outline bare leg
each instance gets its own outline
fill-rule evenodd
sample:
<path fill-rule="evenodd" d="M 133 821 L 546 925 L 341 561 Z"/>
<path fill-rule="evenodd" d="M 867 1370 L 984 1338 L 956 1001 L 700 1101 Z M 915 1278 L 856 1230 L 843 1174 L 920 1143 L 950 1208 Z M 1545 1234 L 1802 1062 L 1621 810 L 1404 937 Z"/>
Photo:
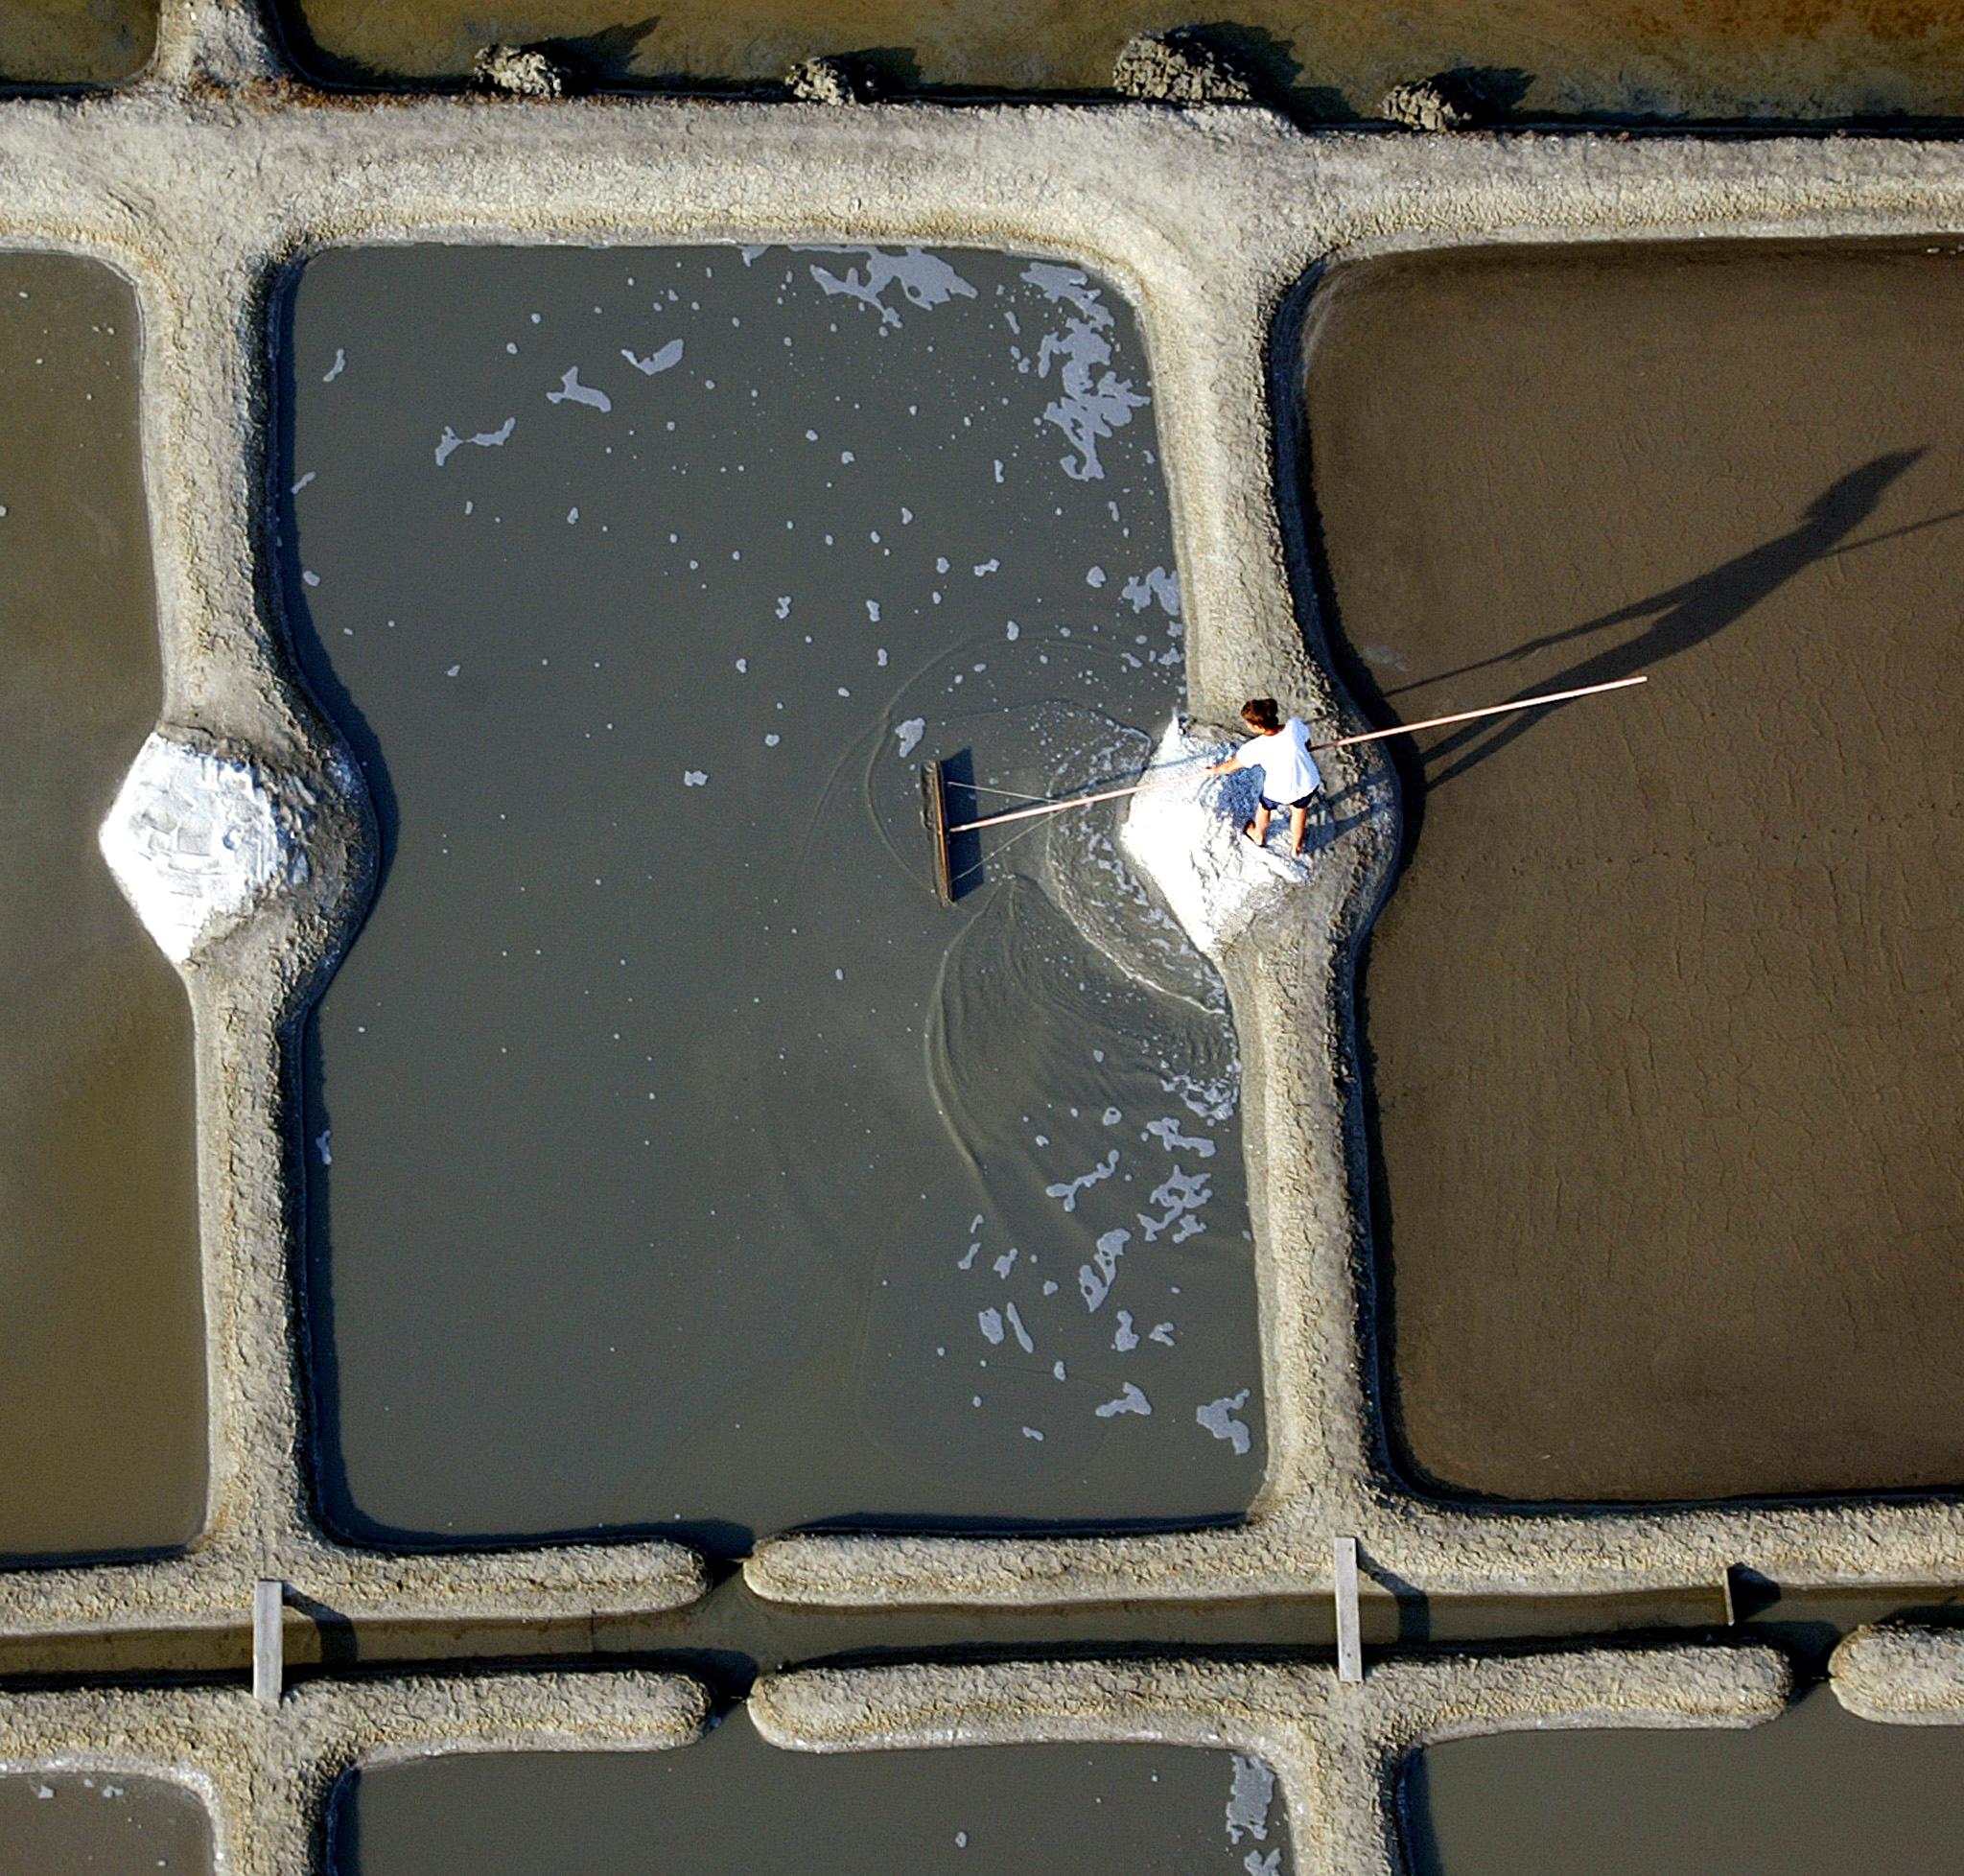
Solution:
<path fill-rule="evenodd" d="M 1291 808 L 1290 814 L 1291 850 L 1294 856 L 1300 856 L 1305 842 L 1308 818 L 1308 809 L 1306 805 Z"/>
<path fill-rule="evenodd" d="M 1262 847 L 1265 843 L 1271 817 L 1271 810 L 1265 806 L 1257 806 L 1251 823 L 1244 828 L 1244 835 L 1256 847 Z"/>

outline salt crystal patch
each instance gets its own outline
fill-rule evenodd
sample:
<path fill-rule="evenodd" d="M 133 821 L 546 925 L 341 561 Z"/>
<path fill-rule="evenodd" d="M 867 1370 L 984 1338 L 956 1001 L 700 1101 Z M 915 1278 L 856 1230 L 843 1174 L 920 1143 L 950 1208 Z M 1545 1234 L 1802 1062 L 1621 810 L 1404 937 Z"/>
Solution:
<path fill-rule="evenodd" d="M 1098 1418 L 1111 1418 L 1123 1415 L 1150 1416 L 1153 1410 L 1149 1399 L 1136 1384 L 1126 1382 L 1119 1397 L 1097 1406 L 1094 1412 Z"/>
<path fill-rule="evenodd" d="M 1218 1440 L 1229 1442 L 1236 1456 L 1246 1455 L 1251 1449 L 1251 1434 L 1246 1425 L 1231 1416 L 1245 1406 L 1250 1396 L 1250 1390 L 1245 1389 L 1234 1395 L 1220 1397 L 1196 1409 L 1196 1420 Z"/>
<path fill-rule="evenodd" d="M 707 771 L 691 769 L 684 771 L 684 786 L 695 787 L 707 786 L 709 775 Z"/>
<path fill-rule="evenodd" d="M 894 733 L 898 741 L 897 755 L 903 760 L 909 757 L 924 738 L 926 725 L 924 717 L 914 717 L 905 720 L 895 726 Z"/>

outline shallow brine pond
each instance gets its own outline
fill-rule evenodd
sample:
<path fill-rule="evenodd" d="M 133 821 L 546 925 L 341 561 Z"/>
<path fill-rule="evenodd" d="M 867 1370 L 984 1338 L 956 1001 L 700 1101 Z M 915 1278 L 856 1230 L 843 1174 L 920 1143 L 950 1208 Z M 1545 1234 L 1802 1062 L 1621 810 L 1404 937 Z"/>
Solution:
<path fill-rule="evenodd" d="M 1388 86 L 1440 70 L 1475 68 L 1491 98 L 1528 112 L 1722 118 L 1954 113 L 1964 106 L 1959 22 L 1953 8 L 1867 0 L 1818 17 L 1773 6 L 1717 9 L 1701 0 L 1614 0 L 1582 10 L 1560 0 L 1420 0 L 1333 8 L 1300 0 L 1242 0 L 1230 9 L 1201 11 L 1209 30 L 1251 63 L 1270 88 L 1310 118 L 1374 117 Z M 864 49 L 889 79 L 901 84 L 1039 91 L 1107 90 L 1116 56 L 1132 35 L 1192 23 L 1196 10 L 1159 0 L 674 0 L 658 10 L 612 0 L 280 0 L 303 62 L 341 82 L 464 77 L 485 42 L 548 39 L 600 82 L 776 82 L 797 59 Z"/>
<path fill-rule="evenodd" d="M 1311 313 L 1307 388 L 1313 494 L 1347 677 L 1381 722 L 1648 671 L 1647 688 L 1494 726 L 1428 734 L 1403 765 L 1410 858 L 1371 933 L 1363 982 L 1378 1160 L 1373 1229 L 1388 1256 L 1394 1426 L 1415 1473 L 1445 1488 L 1527 1499 L 1683 1498 L 1964 1485 L 1964 1188 L 1958 1155 L 1960 878 L 1955 590 L 1964 574 L 1964 264 L 1956 249 L 1736 246 L 1416 256 L 1333 275 Z"/>
<path fill-rule="evenodd" d="M 1548 1731 L 1460 1740 L 1425 1750 L 1406 1784 L 1406 1841 L 1415 1876 L 1652 1876 L 1657 1872 L 1723 1871 L 1728 1876 L 1840 1876 L 1858 1869 L 1887 1869 L 1894 1876 L 1936 1876 L 1955 1869 L 1964 1822 L 1964 1734 L 1952 1727 L 1895 1726 L 1859 1721 L 1821 1687 L 1771 1724 L 1745 1731 Z"/>
<path fill-rule="evenodd" d="M 363 764 L 383 825 L 384 874 L 371 916 L 324 997 L 311 1044 L 306 1151 L 330 1511 L 352 1530 L 414 1541 L 669 1524 L 719 1545 L 817 1518 L 1188 1520 L 1244 1509 L 1262 1475 L 1258 1351 L 1231 1030 L 1221 983 L 1118 864 L 1110 811 L 1033 824 L 944 912 L 930 897 L 916 767 L 928 755 L 966 759 L 981 808 L 1136 771 L 1182 693 L 1179 598 L 1141 344 L 1117 295 L 1071 267 L 987 254 L 718 248 L 596 251 L 416 248 L 332 253 L 306 270 L 292 306 L 290 572 L 305 668 Z"/>
<path fill-rule="evenodd" d="M 161 1780 L 100 1771 L 64 1770 L 0 1775 L 0 1869 L 28 1876 L 209 1876 L 213 1864 L 209 1818 L 201 1803 L 186 1789 Z"/>
<path fill-rule="evenodd" d="M 98 830 L 159 708 L 162 689 L 137 428 L 137 304 L 128 283 L 105 268 L 72 257 L 0 255 L 0 856 L 10 885 L 0 896 L 0 1559 L 136 1550 L 184 1543 L 201 1524 L 206 1448 L 191 1017 L 181 982 L 124 900 L 97 847 Z"/>
<path fill-rule="evenodd" d="M 7 0 L 0 8 L 0 85 L 99 85 L 132 79 L 147 65 L 155 45 L 159 0 Z"/>
<path fill-rule="evenodd" d="M 1171 1747 L 1039 1746 L 810 1755 L 767 1747 L 738 1710 L 696 1746 L 658 1753 L 460 1754 L 359 1771 L 339 1794 L 334 1825 L 334 1876 L 525 1876 L 547 1868 L 580 1873 L 631 1867 L 651 1876 L 736 1868 L 764 1876 L 821 1868 L 839 1876 L 948 1871 L 948 1876 L 1019 1876 L 1031 1870 L 1073 1870 L 1080 1876 L 1285 1876 L 1289 1866 L 1284 1799 L 1268 1767 L 1228 1753 Z"/>

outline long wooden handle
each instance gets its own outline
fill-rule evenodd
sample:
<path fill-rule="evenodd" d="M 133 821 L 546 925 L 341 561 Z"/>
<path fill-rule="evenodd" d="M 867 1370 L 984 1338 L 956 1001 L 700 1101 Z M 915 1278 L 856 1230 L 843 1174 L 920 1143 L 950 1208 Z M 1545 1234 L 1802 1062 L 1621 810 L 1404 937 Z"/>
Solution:
<path fill-rule="evenodd" d="M 1097 792 L 1074 798 L 1004 812 L 963 824 L 949 826 L 946 831 L 949 835 L 999 824 L 1064 810 L 1068 809 L 1142 792 L 1190 779 L 1184 775 L 1172 775 L 1148 782 Z"/>
<path fill-rule="evenodd" d="M 1647 673 L 1599 684 L 1520 699 L 1310 745 L 1313 752 L 1347 747 L 1397 736 L 1531 708 L 1539 707 L 1647 683 Z"/>
<path fill-rule="evenodd" d="M 1562 702 L 1647 683 L 1647 673 L 1589 686 L 1506 702 L 1309 745 L 1313 752 L 1324 752 L 1430 729 Z M 1151 790 L 1189 779 L 1183 775 L 1177 775 L 1000 813 L 947 828 L 949 835 L 1055 812 Z"/>

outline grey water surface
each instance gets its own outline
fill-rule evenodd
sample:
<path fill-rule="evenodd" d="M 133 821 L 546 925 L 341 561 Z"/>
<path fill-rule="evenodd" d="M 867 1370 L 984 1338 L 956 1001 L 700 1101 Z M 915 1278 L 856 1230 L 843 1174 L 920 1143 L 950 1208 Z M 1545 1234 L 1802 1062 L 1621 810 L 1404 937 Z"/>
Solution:
<path fill-rule="evenodd" d="M 957 813 L 1136 773 L 1182 696 L 1181 617 L 1142 345 L 1116 293 L 1071 267 L 990 253 L 808 249 L 471 249 L 433 246 L 332 252 L 309 265 L 292 300 L 281 535 L 301 663 L 365 772 L 382 828 L 380 890 L 309 1036 L 304 1144 L 323 1499 L 342 1529 L 409 1544 L 662 1526 L 733 1551 L 760 1533 L 830 1518 L 938 1524 L 1211 1519 L 1247 1507 L 1264 1466 L 1256 1312 L 1239 1132 L 1237 1049 L 1220 980 L 1118 861 L 1115 807 L 1007 830 L 946 911 L 931 897 L 916 770 L 931 755 L 1003 793 L 960 792 Z"/>
<path fill-rule="evenodd" d="M 0 1870 L 26 1876 L 154 1876 L 161 1870 L 175 1876 L 208 1876 L 213 1867 L 210 1823 L 204 1808 L 188 1790 L 160 1779 L 68 1769 L 0 1775 Z"/>
<path fill-rule="evenodd" d="M 1748 1876 L 1886 1870 L 1893 1876 L 1933 1876 L 1955 1869 L 1964 1834 L 1964 1735 L 1951 1727 L 1894 1726 L 1857 1720 L 1823 1686 L 1771 1724 L 1745 1731 L 1548 1731 L 1461 1740 L 1426 1750 L 1406 1782 L 1406 1840 L 1415 1876 L 1648 1876 L 1698 1870 Z"/>
<path fill-rule="evenodd" d="M 456 1754 L 359 1771 L 339 1793 L 333 1824 L 334 1876 L 524 1876 L 549 1870 L 577 1876 L 633 1869 L 640 1876 L 740 1868 L 753 1876 L 884 1875 L 1010 1876 L 1066 1869 L 1082 1876 L 1284 1876 L 1289 1866 L 1285 1805 L 1268 1767 L 1226 1752 L 1165 1747 L 998 1747 L 812 1755 L 766 1746 L 739 1709 L 698 1744 L 661 1753 Z"/>

